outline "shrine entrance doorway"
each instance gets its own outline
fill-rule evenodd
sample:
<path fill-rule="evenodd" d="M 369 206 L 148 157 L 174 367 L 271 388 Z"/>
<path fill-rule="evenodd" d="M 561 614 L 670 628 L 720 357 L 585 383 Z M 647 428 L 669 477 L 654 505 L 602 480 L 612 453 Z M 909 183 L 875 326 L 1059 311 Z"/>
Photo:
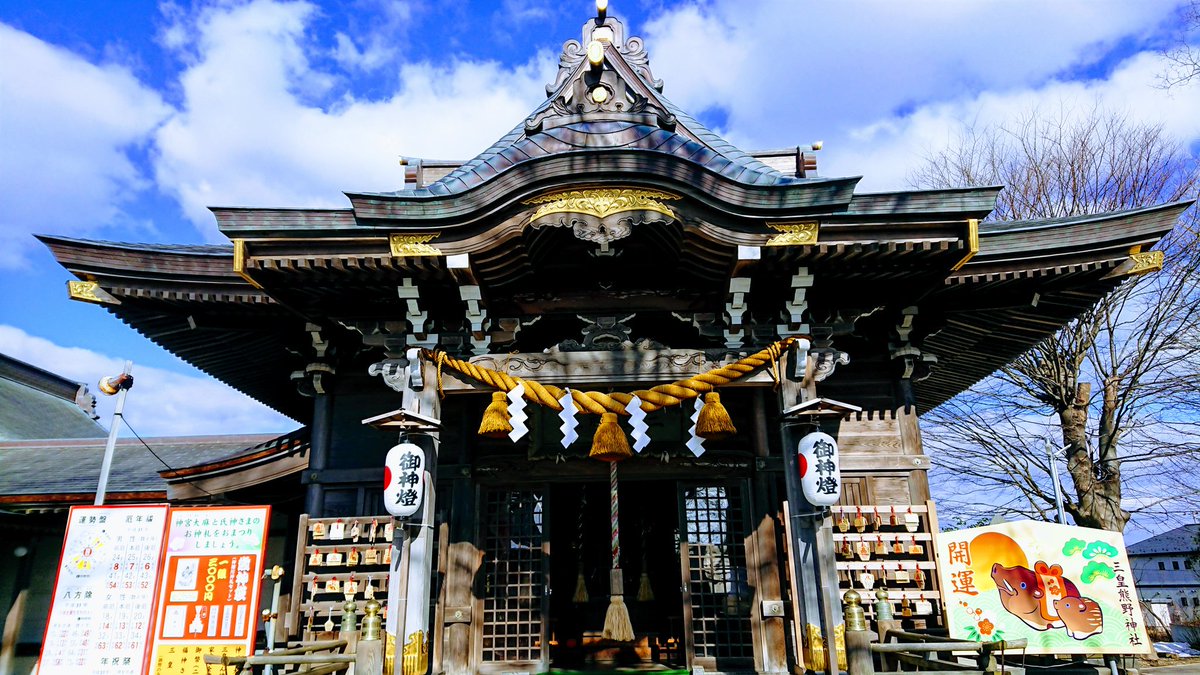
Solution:
<path fill-rule="evenodd" d="M 685 668 L 687 663 L 679 542 L 678 500 L 675 481 L 653 480 L 622 480 L 619 489 L 620 519 L 620 558 L 624 581 L 624 599 L 636 637 L 632 643 L 616 643 L 602 639 L 605 616 L 610 603 L 611 542 L 609 484 L 600 482 L 579 482 L 554 485 L 550 492 L 550 506 L 554 517 L 551 548 L 550 661 L 554 670 L 592 670 L 605 669 L 668 670 Z"/>
<path fill-rule="evenodd" d="M 621 564 L 624 578 L 623 596 L 636 637 L 631 643 L 618 643 L 603 639 L 605 616 L 610 603 L 611 536 L 608 483 L 597 480 L 544 483 L 540 487 L 483 489 L 481 542 L 485 553 L 482 581 L 481 672 L 510 672 L 518 666 L 532 671 L 683 671 L 701 667 L 710 672 L 754 671 L 756 650 L 752 620 L 754 581 L 747 567 L 747 541 L 751 531 L 748 509 L 749 491 L 745 481 L 712 482 L 638 477 L 632 470 L 619 484 Z"/>

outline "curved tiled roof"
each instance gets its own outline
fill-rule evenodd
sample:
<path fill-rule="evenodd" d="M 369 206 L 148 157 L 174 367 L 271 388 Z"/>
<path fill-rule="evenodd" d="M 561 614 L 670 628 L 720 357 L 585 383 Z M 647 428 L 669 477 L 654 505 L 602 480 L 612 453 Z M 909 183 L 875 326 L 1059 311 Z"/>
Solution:
<path fill-rule="evenodd" d="M 477 156 L 428 186 L 376 194 L 400 199 L 445 196 L 468 190 L 515 166 L 540 157 L 566 153 L 609 149 L 638 150 L 666 154 L 685 159 L 734 181 L 757 186 L 798 184 L 813 181 L 786 175 L 737 148 L 665 98 L 638 71 L 618 62 L 618 68 L 638 93 L 670 113 L 674 120 L 666 129 L 649 122 L 644 115 L 615 113 L 585 114 L 561 120 L 566 123 L 531 131 L 524 121 Z M 554 92 L 527 117 L 529 121 L 551 112 L 562 88 Z M 620 61 L 625 58 L 617 49 L 607 51 L 608 58 Z"/>

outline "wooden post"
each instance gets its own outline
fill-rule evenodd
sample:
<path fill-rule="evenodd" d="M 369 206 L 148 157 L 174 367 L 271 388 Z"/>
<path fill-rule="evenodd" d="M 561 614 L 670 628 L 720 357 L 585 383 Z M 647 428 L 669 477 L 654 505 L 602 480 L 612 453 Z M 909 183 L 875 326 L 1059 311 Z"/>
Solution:
<path fill-rule="evenodd" d="M 880 586 L 875 592 L 874 610 L 876 621 L 878 637 L 878 642 L 882 644 L 888 640 L 888 634 L 901 628 L 901 623 L 894 618 L 892 607 L 886 587 Z M 899 666 L 887 652 L 880 653 L 881 666 L 884 671 L 898 670 Z"/>
<path fill-rule="evenodd" d="M 384 642 L 381 638 L 381 617 L 379 617 L 380 604 L 374 600 L 369 600 L 365 606 L 365 614 L 362 624 L 362 632 L 355 651 L 355 665 L 354 672 L 358 675 L 382 675 L 384 666 Z"/>
<path fill-rule="evenodd" d="M 874 675 L 874 666 L 870 649 L 871 637 L 867 627 L 864 611 L 860 603 L 861 599 L 859 594 L 853 589 L 844 594 L 845 640 L 848 675 Z"/>
<path fill-rule="evenodd" d="M 792 576 L 798 595 L 793 598 L 793 613 L 801 639 L 796 645 L 798 666 L 835 675 L 837 671 L 836 659 L 823 658 L 825 642 L 822 615 L 822 586 L 817 574 L 818 543 L 817 532 L 820 522 L 814 518 L 813 507 L 804 499 L 800 485 L 799 464 L 796 451 L 798 440 L 796 434 L 788 423 L 784 423 L 780 431 L 785 475 L 788 520 L 786 529 L 792 566 Z M 792 349 L 780 359 L 780 370 L 785 373 L 779 393 L 781 411 L 805 400 L 805 390 L 792 374 L 793 369 L 805 373 L 806 360 L 797 363 L 797 358 L 804 359 L 805 352 Z"/>

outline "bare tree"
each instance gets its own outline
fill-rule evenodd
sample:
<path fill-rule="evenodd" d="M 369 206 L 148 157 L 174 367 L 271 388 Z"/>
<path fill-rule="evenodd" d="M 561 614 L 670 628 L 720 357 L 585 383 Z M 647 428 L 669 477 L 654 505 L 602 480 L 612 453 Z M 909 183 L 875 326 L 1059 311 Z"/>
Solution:
<path fill-rule="evenodd" d="M 1200 252 L 1194 208 L 1160 246 L 1167 253 L 1163 271 L 1130 279 L 1092 309 L 988 379 L 926 415 L 926 443 L 943 478 L 972 486 L 971 500 L 987 500 L 1002 511 L 1049 519 L 1055 502 L 1048 455 L 1042 440 L 1051 434 L 1061 437 L 1070 484 L 1065 509 L 1079 525 L 1122 531 L 1132 514 L 1123 505 L 1151 513 L 1168 502 L 1200 500 Z M 917 187 L 1005 184 L 992 218 L 998 219 L 1053 218 L 1133 208 L 1190 198 L 1198 185 L 1197 161 L 1155 126 L 1144 125 L 1095 108 L 1078 115 L 1065 107 L 1050 115 L 1030 112 L 1010 124 L 966 131 L 952 146 L 931 156 L 909 180 Z"/>
<path fill-rule="evenodd" d="M 1162 52 L 1168 64 L 1159 77 L 1162 86 L 1168 88 L 1187 84 L 1200 77 L 1200 44 L 1196 44 L 1200 39 L 1200 0 L 1192 0 L 1188 4 L 1180 8 L 1176 29 L 1171 45 Z"/>

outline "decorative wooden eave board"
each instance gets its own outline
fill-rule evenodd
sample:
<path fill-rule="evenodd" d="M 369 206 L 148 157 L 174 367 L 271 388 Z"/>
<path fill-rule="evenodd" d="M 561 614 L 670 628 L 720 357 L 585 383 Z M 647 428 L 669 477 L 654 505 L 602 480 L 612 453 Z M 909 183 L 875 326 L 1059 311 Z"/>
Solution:
<path fill-rule="evenodd" d="M 1179 217 L 1194 202 L 1186 201 L 1130 210 L 1064 218 L 1025 221 L 985 222 L 980 225 L 980 260 L 1001 259 L 1022 259 L 1038 255 L 1053 255 L 1053 251 L 1076 252 L 1102 251 L 1135 247 L 1149 248 L 1173 228 Z"/>
<path fill-rule="evenodd" d="M 211 207 L 220 231 L 231 238 L 258 239 L 284 237 L 307 237 L 354 236 L 357 226 L 352 208 L 334 209 L 279 208 L 236 207 Z"/>
<path fill-rule="evenodd" d="M 968 265 L 961 272 L 950 276 L 945 281 L 946 285 L 963 285 L 994 284 L 1013 280 L 1036 279 L 1050 280 L 1060 277 L 1101 270 L 1112 270 L 1126 260 L 1128 255 L 1118 257 L 1111 257 L 1106 259 L 1035 267 L 1012 268 L 1007 266 L 990 266 L 980 265 L 978 270 Z"/>
<path fill-rule="evenodd" d="M 237 280 L 231 269 L 232 247 L 211 245 L 199 246 L 182 245 L 178 246 L 116 243 L 110 242 L 67 239 L 59 237 L 38 236 L 63 267 L 81 276 L 89 274 L 105 274 L 140 278 L 193 279 L 197 281 L 207 281 L 215 279 Z"/>
<path fill-rule="evenodd" d="M 925 220 L 934 214 L 953 215 L 961 219 L 975 218 L 982 219 L 993 210 L 1002 186 L 989 186 L 930 190 L 919 190 L 876 193 L 856 193 L 845 211 L 840 214 L 831 214 L 831 218 L 861 219 L 878 218 L 892 222 L 914 218 Z"/>
<path fill-rule="evenodd" d="M 0 506 L 24 512 L 43 512 L 50 513 L 65 512 L 72 505 L 91 505 L 94 501 L 96 492 L 0 495 Z M 167 499 L 167 493 L 163 491 L 152 491 L 148 492 L 105 492 L 105 503 L 161 503 Z"/>
<path fill-rule="evenodd" d="M 957 238 L 927 240 L 839 242 L 820 242 L 811 246 L 779 247 L 764 248 L 764 257 L 785 264 L 809 265 L 854 263 L 862 265 L 883 263 L 899 272 L 914 265 L 945 272 L 954 261 L 961 259 L 966 249 L 963 241 Z"/>
<path fill-rule="evenodd" d="M 150 288 L 142 286 L 111 286 L 108 291 L 116 298 L 132 298 L 158 300 L 183 303 L 271 305 L 277 303 L 273 298 L 262 292 L 227 291 L 190 287 L 181 284 L 178 288 Z"/>

